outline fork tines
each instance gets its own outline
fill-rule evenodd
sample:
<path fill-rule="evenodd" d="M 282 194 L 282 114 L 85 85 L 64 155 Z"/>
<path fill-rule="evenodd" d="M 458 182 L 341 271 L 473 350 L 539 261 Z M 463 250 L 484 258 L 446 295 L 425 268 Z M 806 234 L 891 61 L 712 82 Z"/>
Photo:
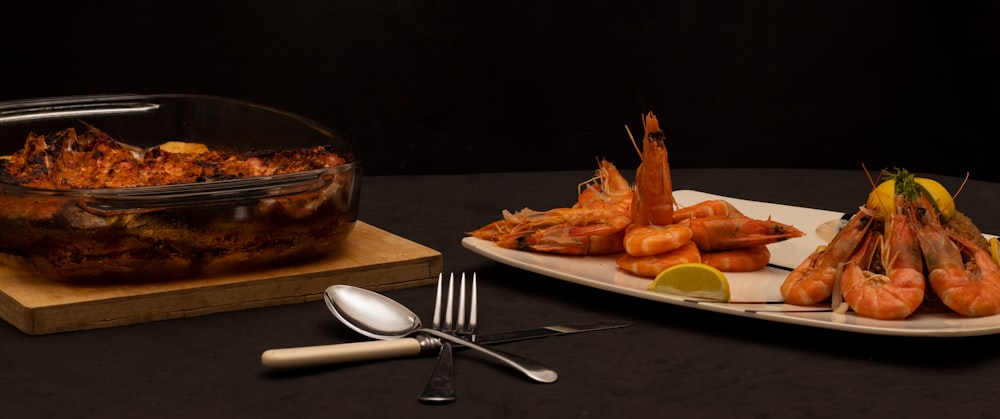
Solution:
<path fill-rule="evenodd" d="M 441 316 L 444 277 L 442 272 L 439 277 L 433 324 L 434 328 L 445 332 L 454 334 L 474 341 L 477 324 L 477 278 L 474 272 L 472 277 L 471 292 L 467 292 L 466 283 L 466 274 L 462 273 L 459 291 L 457 314 L 453 311 L 455 278 L 453 272 L 450 276 L 444 317 Z M 466 300 L 469 294 L 468 316 L 466 316 Z"/>

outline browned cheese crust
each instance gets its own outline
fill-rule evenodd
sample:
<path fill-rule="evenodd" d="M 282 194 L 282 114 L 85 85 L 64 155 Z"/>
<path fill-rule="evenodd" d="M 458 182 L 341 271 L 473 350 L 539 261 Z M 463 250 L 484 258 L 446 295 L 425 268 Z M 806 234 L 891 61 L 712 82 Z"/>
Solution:
<path fill-rule="evenodd" d="M 300 150 L 284 150 L 239 154 L 228 154 L 216 151 L 181 153 L 167 151 L 160 147 L 141 150 L 122 144 L 101 131 L 92 128 L 79 135 L 73 127 L 48 135 L 30 134 L 23 149 L 0 161 L 0 182 L 43 189 L 112 188 L 176 184 L 292 173 L 341 165 L 346 162 L 343 157 L 321 146 Z"/>

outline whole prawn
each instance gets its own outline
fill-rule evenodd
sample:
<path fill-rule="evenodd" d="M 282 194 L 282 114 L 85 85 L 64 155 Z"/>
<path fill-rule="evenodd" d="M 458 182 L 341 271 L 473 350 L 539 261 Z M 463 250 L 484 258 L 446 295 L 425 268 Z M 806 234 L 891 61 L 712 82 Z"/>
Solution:
<path fill-rule="evenodd" d="M 916 229 L 916 235 L 929 273 L 927 278 L 936 294 L 947 307 L 964 316 L 977 317 L 1000 313 L 1000 270 L 990 254 L 967 239 L 946 230 L 942 227 L 935 212 L 926 197 L 921 197 L 909 207 L 909 216 Z"/>
<path fill-rule="evenodd" d="M 717 252 L 726 250 L 747 249 L 742 251 L 729 253 L 727 257 L 746 256 L 750 258 L 742 263 L 743 269 L 749 269 L 749 265 L 757 265 L 758 269 L 768 262 L 759 263 L 765 257 L 769 260 L 769 252 L 761 251 L 760 246 L 802 236 L 806 234 L 792 226 L 770 220 L 760 220 L 747 217 L 728 201 L 716 199 L 703 201 L 694 205 L 674 210 L 674 222 L 692 229 L 692 238 L 703 252 Z"/>
<path fill-rule="evenodd" d="M 643 118 L 644 131 L 642 150 L 638 150 L 641 157 L 633 187 L 633 202 L 630 225 L 626 229 L 624 237 L 624 247 L 627 253 L 617 260 L 618 266 L 627 271 L 640 276 L 653 277 L 667 267 L 680 263 L 700 261 L 699 251 L 691 241 L 691 230 L 683 226 L 675 225 L 673 221 L 674 202 L 672 191 L 672 184 L 664 133 L 659 126 L 658 120 L 652 112 L 648 112 Z"/>
<path fill-rule="evenodd" d="M 536 211 L 529 208 L 525 208 L 516 212 L 502 211 L 503 219 L 489 224 L 469 233 L 474 236 L 485 239 L 495 240 L 502 235 L 527 231 L 536 231 L 558 225 L 566 225 L 578 228 L 577 234 L 581 234 L 585 231 L 594 234 L 608 234 L 623 230 L 629 225 L 630 219 L 627 214 L 612 209 L 600 208 L 556 208 L 545 211 Z"/>
<path fill-rule="evenodd" d="M 502 210 L 503 218 L 468 233 L 474 237 L 495 242 L 499 246 L 512 249 L 537 251 L 547 253 L 576 255 L 616 253 L 623 251 L 623 238 L 626 228 L 631 222 L 631 211 L 632 191 L 628 182 L 613 164 L 601 159 L 594 178 L 583 184 L 584 188 L 578 194 L 577 202 L 570 208 L 556 208 L 545 211 L 537 211 L 527 208 L 514 212 Z"/>
<path fill-rule="evenodd" d="M 634 185 L 635 195 L 635 204 L 633 208 L 633 222 L 640 225 L 650 224 L 663 226 L 673 224 L 674 202 L 672 191 L 672 182 L 664 133 L 660 127 L 657 119 L 652 112 L 648 112 L 643 118 L 644 128 L 643 147 L 641 153 L 641 162 L 637 168 Z"/>
<path fill-rule="evenodd" d="M 692 239 L 702 251 L 717 251 L 769 244 L 789 239 L 803 236 L 805 233 L 792 226 L 777 222 L 770 219 L 764 220 L 755 219 L 740 215 L 741 216 L 713 216 L 701 218 L 687 218 L 678 223 L 692 230 Z"/>
<path fill-rule="evenodd" d="M 867 269 L 871 263 L 872 254 L 850 261 L 844 266 L 840 281 L 842 295 L 846 303 L 860 316 L 886 320 L 903 319 L 914 313 L 923 301 L 925 290 L 925 281 L 921 251 L 910 222 L 904 212 L 904 198 L 900 194 L 896 198 L 895 212 L 886 220 L 884 234 L 878 236 L 876 241 L 884 273 L 875 273 Z"/>
<path fill-rule="evenodd" d="M 785 302 L 789 304 L 800 305 L 816 304 L 830 297 L 836 280 L 838 265 L 849 260 L 854 254 L 859 245 L 866 240 L 874 220 L 874 212 L 868 208 L 862 207 L 827 245 L 816 250 L 788 275 L 780 288 L 780 292 Z"/>
<path fill-rule="evenodd" d="M 578 227 L 565 224 L 559 224 L 535 230 L 527 230 L 501 235 L 494 240 L 498 246 L 518 250 L 529 250 L 537 252 L 566 255 L 593 255 L 617 253 L 623 251 L 622 242 L 624 231 L 607 234 L 583 234 L 575 232 Z"/>

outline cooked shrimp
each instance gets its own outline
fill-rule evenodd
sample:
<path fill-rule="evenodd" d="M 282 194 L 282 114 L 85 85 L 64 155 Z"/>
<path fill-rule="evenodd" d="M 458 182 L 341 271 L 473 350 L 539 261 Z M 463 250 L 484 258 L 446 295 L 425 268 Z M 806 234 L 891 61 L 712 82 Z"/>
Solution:
<path fill-rule="evenodd" d="M 1000 312 L 1000 269 L 987 252 L 970 241 L 955 234 L 949 234 L 940 224 L 938 217 L 925 197 L 919 197 L 909 209 L 909 216 L 916 229 L 916 234 L 925 260 L 929 281 L 934 291 L 945 305 L 959 314 L 972 317 L 993 315 Z"/>
<path fill-rule="evenodd" d="M 675 209 L 673 217 L 674 222 L 677 223 L 690 218 L 703 218 L 720 216 L 721 217 L 745 217 L 742 213 L 730 203 L 724 200 L 707 200 L 694 205 Z"/>
<path fill-rule="evenodd" d="M 578 227 L 565 224 L 561 224 L 536 230 L 527 230 L 498 236 L 495 241 L 498 246 L 518 250 L 528 250 L 545 253 L 568 255 L 593 255 L 617 253 L 624 251 L 622 245 L 624 231 L 617 233 L 602 235 L 574 234 L 573 230 Z"/>
<path fill-rule="evenodd" d="M 624 249 L 630 256 L 649 256 L 674 250 L 691 241 L 692 233 L 690 228 L 677 224 L 672 224 L 664 226 L 634 224 L 627 227 L 624 239 Z"/>
<path fill-rule="evenodd" d="M 636 176 L 634 184 L 635 196 L 632 218 L 636 224 L 645 225 L 668 225 L 673 223 L 674 202 L 672 192 L 672 183 L 667 150 L 665 144 L 665 135 L 653 113 L 649 112 L 643 119 L 644 127 L 643 147 L 641 153 L 641 162 L 636 171 Z"/>
<path fill-rule="evenodd" d="M 692 239 L 702 251 L 710 251 L 725 250 L 773 243 L 792 238 L 803 236 L 805 233 L 792 226 L 769 220 L 761 220 L 745 217 L 735 217 L 717 216 L 704 218 L 690 218 L 683 220 L 678 224 L 688 226 L 693 232 Z"/>
<path fill-rule="evenodd" d="M 526 208 L 516 212 L 503 211 L 504 218 L 467 233 L 475 237 L 496 242 L 500 246 L 509 248 L 563 254 L 582 254 L 591 249 L 603 249 L 601 253 L 611 253 L 624 250 L 621 242 L 614 246 L 593 244 L 608 242 L 609 238 L 591 238 L 586 236 L 614 236 L 620 242 L 631 219 L 628 215 L 618 210 L 602 208 L 558 208 L 546 211 L 536 211 Z"/>
<path fill-rule="evenodd" d="M 501 247 L 550 253 L 579 255 L 616 253 L 624 250 L 623 239 L 625 229 L 631 222 L 631 204 L 633 192 L 628 182 L 612 163 L 602 159 L 594 177 L 581 185 L 583 189 L 578 195 L 578 199 L 572 208 L 556 208 L 545 211 L 537 211 L 527 208 L 514 212 L 502 210 L 503 218 L 467 233 L 475 237 L 495 242 Z"/>
<path fill-rule="evenodd" d="M 816 250 L 788 275 L 780 288 L 781 294 L 786 303 L 798 305 L 807 305 L 819 303 L 831 296 L 836 278 L 837 269 L 839 264 L 845 262 L 855 253 L 855 249 L 865 240 L 874 220 L 874 212 L 867 208 L 862 207 L 828 244 Z"/>
<path fill-rule="evenodd" d="M 844 266 L 840 281 L 844 301 L 860 316 L 888 320 L 905 318 L 914 313 L 923 301 L 925 289 L 925 280 L 921 252 L 910 223 L 903 213 L 903 198 L 900 194 L 896 199 L 896 212 L 889 217 L 885 225 L 885 233 L 876 240 L 884 273 L 875 273 L 868 269 L 872 256 L 868 254 L 861 258 L 850 261 Z"/>
<path fill-rule="evenodd" d="M 599 160 L 598 167 L 594 178 L 580 185 L 582 189 L 578 194 L 578 199 L 574 207 L 586 207 L 595 208 L 599 207 L 615 209 L 622 211 L 630 216 L 632 212 L 633 191 L 629 182 L 618 170 L 615 165 L 606 160 Z"/>
<path fill-rule="evenodd" d="M 721 251 L 701 252 L 702 263 L 710 265 L 724 272 L 751 272 L 761 269 L 767 265 L 770 259 L 770 252 L 766 245 L 757 245 L 753 246 Z"/>
<path fill-rule="evenodd" d="M 664 253 L 648 256 L 633 256 L 626 254 L 620 257 L 616 263 L 622 269 L 642 277 L 653 278 L 664 270 L 672 266 L 683 263 L 701 262 L 700 253 L 697 247 L 694 243 L 689 241 L 677 249 Z"/>
<path fill-rule="evenodd" d="M 498 230 L 502 234 L 530 230 L 532 231 L 563 224 L 580 228 L 577 234 L 609 234 L 624 230 L 630 224 L 630 219 L 627 214 L 613 209 L 599 208 L 556 208 L 545 211 L 537 211 L 525 208 L 516 212 L 503 211 L 504 219 L 487 225 L 469 234 L 479 237 L 487 237 L 491 234 L 491 230 Z"/>
<path fill-rule="evenodd" d="M 711 265 L 724 272 L 747 272 L 762 269 L 770 260 L 770 252 L 766 245 L 777 241 L 800 236 L 805 234 L 793 227 L 767 220 L 755 220 L 746 216 L 728 201 L 718 199 L 703 201 L 694 205 L 677 209 L 674 213 L 674 222 L 692 228 L 692 238 L 701 250 L 702 262 Z"/>
<path fill-rule="evenodd" d="M 590 234 L 594 234 L 598 230 L 610 232 L 621 231 L 631 223 L 628 215 L 613 209 L 583 207 L 585 208 L 556 208 L 540 212 L 527 209 L 504 216 L 514 223 L 521 223 L 530 228 L 535 227 L 543 227 L 561 224 L 566 224 L 579 227 L 589 227 Z"/>
<path fill-rule="evenodd" d="M 974 241 L 957 235 L 952 235 L 952 239 L 959 245 L 965 264 L 967 279 L 953 284 L 942 284 L 943 293 L 937 293 L 949 307 L 965 316 L 986 316 L 1000 313 L 1000 269 L 990 253 L 977 246 Z"/>

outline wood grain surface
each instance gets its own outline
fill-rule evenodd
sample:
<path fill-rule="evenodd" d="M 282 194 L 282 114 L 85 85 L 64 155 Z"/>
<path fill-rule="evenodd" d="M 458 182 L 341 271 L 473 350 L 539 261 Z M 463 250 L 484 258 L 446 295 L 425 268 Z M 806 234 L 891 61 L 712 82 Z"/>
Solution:
<path fill-rule="evenodd" d="M 440 252 L 359 221 L 339 250 L 324 259 L 300 265 L 221 276 L 148 283 L 80 284 L 68 283 L 42 278 L 0 264 L 0 317 L 26 334 L 35 335 L 118 326 L 153 321 L 198 316 L 222 312 L 319 300 L 327 287 L 336 284 L 347 284 L 374 290 L 398 289 L 432 284 L 442 268 L 442 256 Z"/>

